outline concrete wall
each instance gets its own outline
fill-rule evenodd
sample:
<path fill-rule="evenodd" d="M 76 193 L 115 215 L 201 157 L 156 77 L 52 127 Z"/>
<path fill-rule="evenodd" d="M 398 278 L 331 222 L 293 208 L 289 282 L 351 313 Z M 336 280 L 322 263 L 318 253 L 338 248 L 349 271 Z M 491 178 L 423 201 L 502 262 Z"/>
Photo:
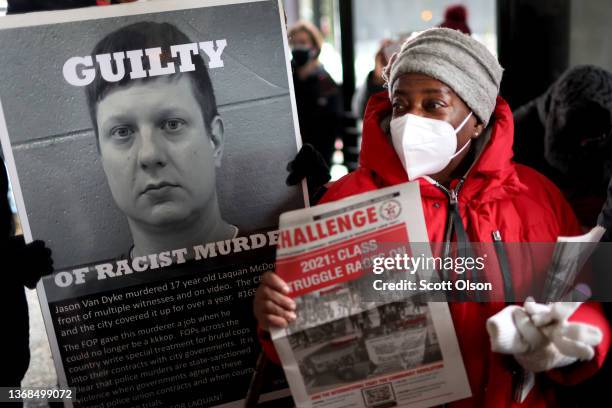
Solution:
<path fill-rule="evenodd" d="M 62 66 L 69 57 L 88 55 L 101 37 L 127 24 L 144 20 L 174 23 L 195 42 L 226 38 L 228 44 L 223 54 L 225 67 L 210 70 L 221 115 L 225 122 L 226 138 L 223 165 L 217 173 L 220 202 L 224 217 L 243 231 L 277 225 L 279 212 L 303 205 L 297 188 L 285 187 L 286 163 L 293 158 L 297 150 L 294 134 L 287 75 L 275 0 L 259 3 L 86 21 L 4 30 L 0 30 L 0 93 L 33 237 L 46 240 L 53 249 L 56 269 L 112 258 L 126 252 L 132 242 L 123 214 L 115 207 L 100 162 L 82 88 L 71 86 L 63 79 Z"/>

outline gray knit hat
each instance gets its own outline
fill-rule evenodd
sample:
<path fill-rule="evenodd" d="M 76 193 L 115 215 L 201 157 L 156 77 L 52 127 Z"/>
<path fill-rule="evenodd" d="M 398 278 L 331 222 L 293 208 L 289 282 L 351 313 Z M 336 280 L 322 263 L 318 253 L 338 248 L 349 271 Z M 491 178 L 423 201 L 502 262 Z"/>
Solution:
<path fill-rule="evenodd" d="M 392 58 L 386 70 L 390 95 L 398 77 L 407 73 L 421 73 L 432 77 L 446 84 L 459 96 L 486 126 L 495 107 L 503 70 L 495 57 L 478 41 L 456 30 L 444 28 L 433 28 L 415 34 L 405 41 L 397 55 Z"/>

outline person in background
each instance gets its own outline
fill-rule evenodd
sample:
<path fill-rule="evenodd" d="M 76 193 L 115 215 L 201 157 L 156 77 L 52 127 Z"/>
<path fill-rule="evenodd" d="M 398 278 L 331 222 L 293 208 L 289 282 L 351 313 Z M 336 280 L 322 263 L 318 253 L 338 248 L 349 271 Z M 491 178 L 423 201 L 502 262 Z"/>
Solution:
<path fill-rule="evenodd" d="M 293 78 L 299 122 L 302 141 L 311 145 L 322 154 L 328 166 L 331 167 L 332 158 L 336 138 L 339 134 L 341 114 L 341 101 L 339 88 L 321 64 L 318 59 L 323 43 L 322 35 L 316 27 L 307 21 L 300 21 L 288 29 L 289 42 L 292 52 Z"/>
<path fill-rule="evenodd" d="M 359 169 L 332 184 L 322 199 L 322 203 L 410 181 L 418 182 L 430 242 L 439 243 L 448 240 L 459 243 L 503 241 L 508 242 L 555 242 L 559 235 L 580 235 L 581 229 L 569 205 L 555 186 L 535 170 L 512 162 L 513 122 L 509 106 L 498 94 L 503 71 L 496 58 L 478 41 L 455 30 L 435 27 L 409 38 L 391 59 L 386 74 L 389 91 L 372 96 L 366 112 Z M 558 405 L 551 382 L 574 385 L 593 375 L 601 367 L 610 346 L 610 328 L 599 303 L 587 302 L 575 309 L 566 302 L 556 302 L 558 306 L 540 305 L 527 301 L 523 307 L 497 302 L 448 302 L 472 394 L 470 398 L 448 404 L 450 408 L 484 407 L 545 407 Z M 254 312 L 261 328 L 260 335 L 264 349 L 273 361 L 277 356 L 264 331 L 271 326 L 285 327 L 296 318 L 295 303 L 289 296 L 289 289 L 284 281 L 273 273 L 265 273 L 255 296 Z M 499 258 L 496 263 L 489 261 L 482 278 L 503 290 L 502 275 L 510 277 L 515 293 L 527 293 L 534 283 L 543 284 L 547 269 L 512 257 L 509 263 Z M 567 309 L 563 318 L 550 323 L 577 331 L 567 339 L 576 347 L 571 351 L 560 349 L 555 341 L 542 332 L 534 319 L 538 311 L 553 308 Z M 523 370 L 546 374 L 536 377 L 534 388 L 518 398 L 513 382 L 516 373 Z M 501 355 L 504 333 L 519 333 L 521 350 Z M 495 331 L 487 329 L 495 316 L 511 316 Z"/>
<path fill-rule="evenodd" d="M 23 236 L 14 236 L 13 216 L 8 199 L 8 178 L 2 161 L 0 165 L 0 259 L 2 259 L 2 283 L 0 290 L 2 325 L 5 329 L 3 335 L 3 345 L 1 352 L 0 386 L 18 388 L 28 368 L 30 360 L 28 307 L 25 294 L 24 286 L 33 290 L 41 277 L 50 274 L 53 270 L 50 250 L 46 248 L 43 241 L 35 241 L 26 245 Z"/>
<path fill-rule="evenodd" d="M 534 168 L 550 178 L 563 192 L 576 213 L 582 225 L 589 228 L 595 225 L 598 214 L 606 198 L 606 187 L 612 175 L 612 73 L 593 65 L 582 65 L 569 69 L 542 95 L 515 110 L 514 114 L 515 126 L 514 161 Z"/>
<path fill-rule="evenodd" d="M 465 6 L 458 4 L 456 5 L 451 5 L 447 7 L 444 13 L 444 19 L 438 26 L 442 28 L 448 28 L 452 29 L 457 30 L 467 35 L 471 35 L 472 32 L 467 23 L 468 14 L 467 9 Z"/>
<path fill-rule="evenodd" d="M 358 118 L 363 118 L 369 98 L 375 94 L 383 91 L 385 82 L 383 75 L 384 66 L 387 66 L 390 56 L 399 49 L 399 44 L 389 39 L 385 39 L 381 41 L 380 46 L 375 56 L 375 66 L 373 70 L 369 72 L 363 85 L 357 89 L 353 97 L 352 104 L 352 111 L 354 116 Z"/>
<path fill-rule="evenodd" d="M 385 81 L 383 77 L 383 69 L 388 63 L 390 56 L 399 49 L 401 42 L 396 42 L 389 39 L 384 39 L 381 43 L 379 48 L 375 56 L 375 68 L 367 74 L 365 83 L 360 87 L 356 91 L 352 101 L 352 111 L 356 118 L 363 118 L 369 98 L 373 95 L 384 90 Z M 446 8 L 444 15 L 444 20 L 437 26 L 457 30 L 467 35 L 471 35 L 471 31 L 467 23 L 467 9 L 462 5 L 451 5 Z M 409 38 L 409 35 L 404 35 L 403 39 Z"/>

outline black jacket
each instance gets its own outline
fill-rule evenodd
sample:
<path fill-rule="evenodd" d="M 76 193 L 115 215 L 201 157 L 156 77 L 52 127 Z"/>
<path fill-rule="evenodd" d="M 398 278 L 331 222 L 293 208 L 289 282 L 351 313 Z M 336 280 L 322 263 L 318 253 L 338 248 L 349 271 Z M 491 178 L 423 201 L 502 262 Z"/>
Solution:
<path fill-rule="evenodd" d="M 548 177 L 563 191 L 584 226 L 593 226 L 606 196 L 605 190 L 612 173 L 612 73 L 594 66 L 585 65 L 575 67 L 567 71 L 542 95 L 515 110 L 514 115 L 515 124 L 514 161 L 534 168 Z"/>

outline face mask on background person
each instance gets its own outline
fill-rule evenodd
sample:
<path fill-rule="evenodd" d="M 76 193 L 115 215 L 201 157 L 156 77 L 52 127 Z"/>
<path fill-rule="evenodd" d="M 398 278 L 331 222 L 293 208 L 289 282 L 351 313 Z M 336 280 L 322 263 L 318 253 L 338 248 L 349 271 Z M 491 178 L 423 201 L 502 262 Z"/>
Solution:
<path fill-rule="evenodd" d="M 312 58 L 313 51 L 311 48 L 303 47 L 296 47 L 292 49 L 292 62 L 295 67 L 301 67 L 307 64 Z"/>
<path fill-rule="evenodd" d="M 435 174 L 442 170 L 470 144 L 471 139 L 457 152 L 457 134 L 463 127 L 472 114 L 471 111 L 456 130 L 448 122 L 440 120 L 427 118 L 411 114 L 406 114 L 400 117 L 392 119 L 390 123 L 392 143 L 411 181 L 423 176 Z"/>

